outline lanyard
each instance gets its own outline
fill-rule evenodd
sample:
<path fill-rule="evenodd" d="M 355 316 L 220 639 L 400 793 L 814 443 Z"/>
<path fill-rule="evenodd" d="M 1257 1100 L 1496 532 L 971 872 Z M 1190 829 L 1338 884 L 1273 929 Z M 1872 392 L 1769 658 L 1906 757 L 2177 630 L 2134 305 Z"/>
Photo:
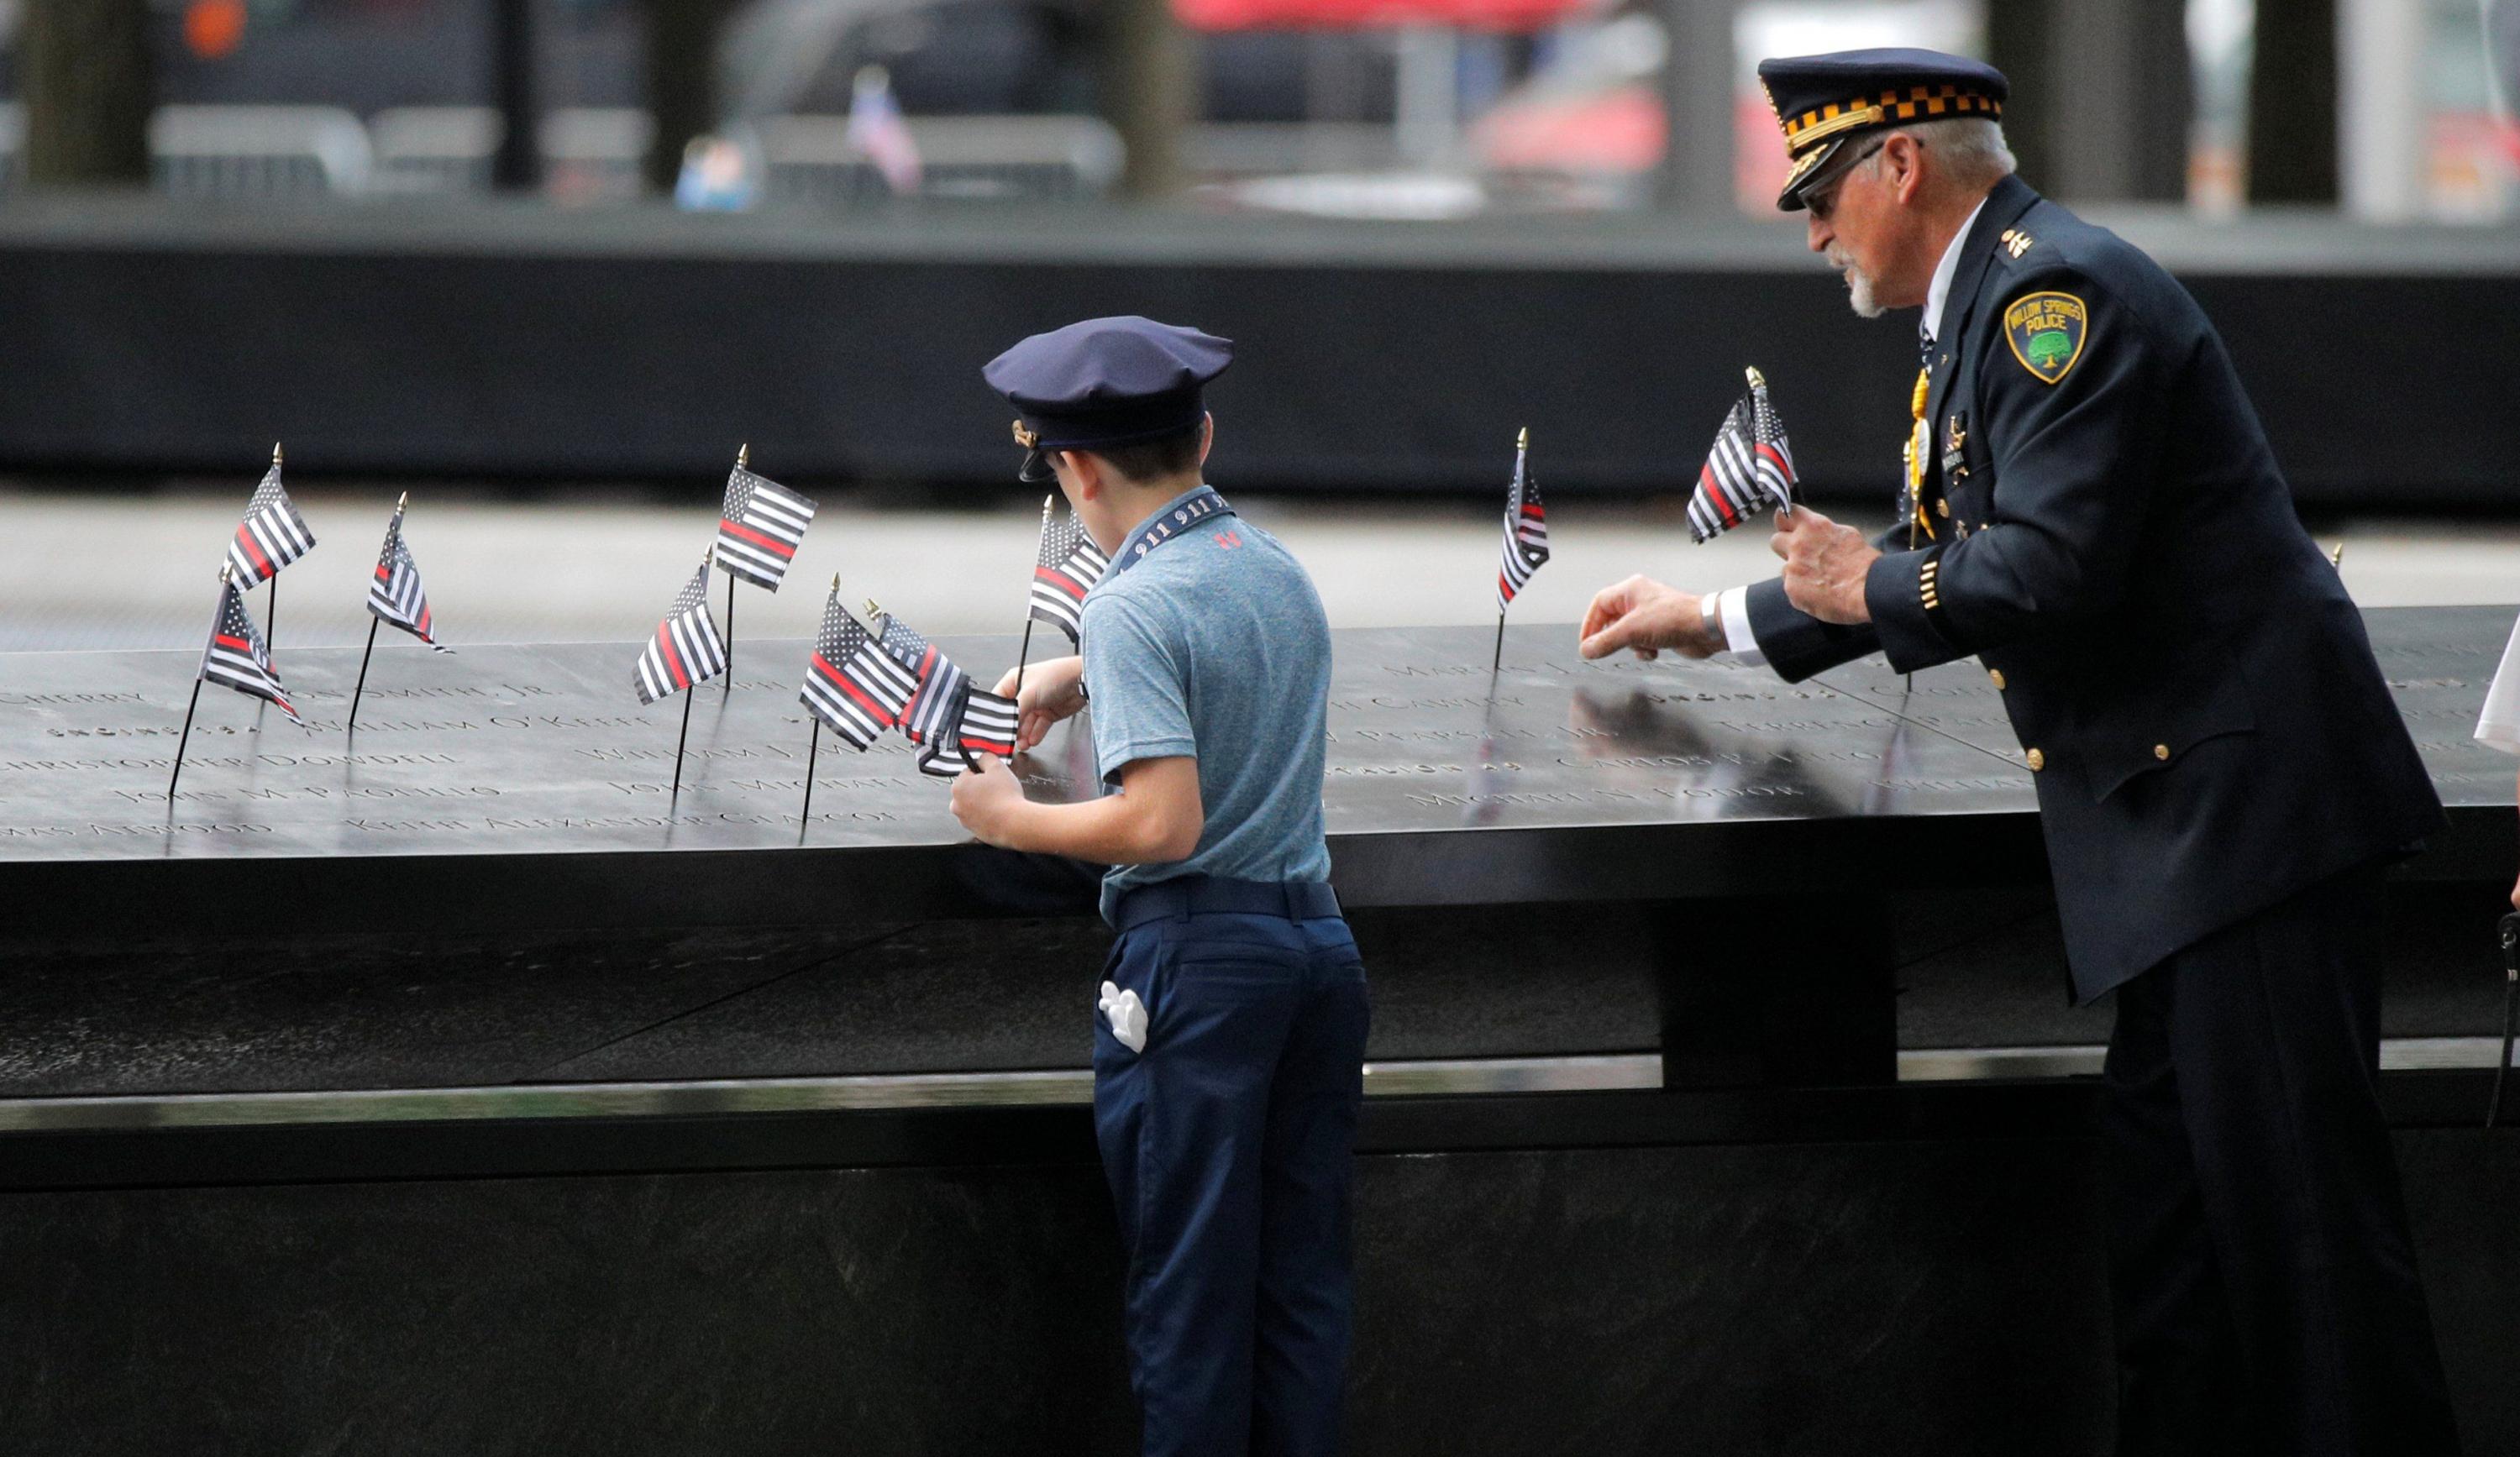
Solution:
<path fill-rule="evenodd" d="M 1192 523 L 1211 516 L 1233 513 L 1233 509 L 1213 487 L 1203 485 L 1160 511 L 1118 554 L 1111 569 L 1115 572 L 1124 571 L 1184 530 Z"/>

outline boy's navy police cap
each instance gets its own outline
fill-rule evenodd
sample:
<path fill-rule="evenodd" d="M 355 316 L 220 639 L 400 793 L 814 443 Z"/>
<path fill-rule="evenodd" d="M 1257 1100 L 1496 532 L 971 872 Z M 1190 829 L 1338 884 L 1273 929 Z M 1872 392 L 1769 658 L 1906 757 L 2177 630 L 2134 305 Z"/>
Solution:
<path fill-rule="evenodd" d="M 1868 132 L 1931 119 L 1975 115 L 2000 120 L 2009 84 L 2002 72 L 1979 61 L 1919 48 L 1878 48 L 1763 60 L 1756 68 L 1783 133 L 1791 166 L 1778 204 L 1781 211 L 1803 210 L 1805 197 L 1851 139 Z"/>
<path fill-rule="evenodd" d="M 1018 478 L 1035 483 L 1053 478 L 1045 456 L 1052 451 L 1121 445 L 1159 437 L 1198 424 L 1205 416 L 1201 389 L 1232 363 L 1232 341 L 1184 327 L 1166 325 L 1135 315 L 1087 320 L 1023 339 L 983 367 L 984 378 L 1018 410 L 1013 438 L 1029 452 Z"/>

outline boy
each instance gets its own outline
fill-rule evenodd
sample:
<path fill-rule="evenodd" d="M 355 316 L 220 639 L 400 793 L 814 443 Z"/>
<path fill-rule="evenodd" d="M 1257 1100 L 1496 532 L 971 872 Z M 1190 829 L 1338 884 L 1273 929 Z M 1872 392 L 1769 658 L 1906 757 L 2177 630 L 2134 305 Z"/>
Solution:
<path fill-rule="evenodd" d="M 1306 572 L 1276 540 L 1242 521 L 1201 476 L 1213 430 L 1200 391 L 1232 360 L 1229 340 L 1134 317 L 1091 320 L 1025 339 L 987 366 L 983 375 L 1017 408 L 1026 482 L 1052 476 L 1112 566 L 1082 603 L 1081 654 L 1027 669 L 1019 695 L 1021 748 L 1090 701 L 1098 773 L 1119 792 L 1074 806 L 1029 803 L 1002 760 L 956 781 L 953 812 L 986 843 L 1106 863 L 1102 911 L 1117 933 L 1096 1020 L 1096 1126 L 1127 1256 L 1124 1320 L 1147 1454 L 1328 1453 L 1336 1447 L 1351 1322 L 1349 1233 L 1351 1158 L 1370 1011 L 1362 964 L 1330 888 L 1321 800 L 1330 652 L 1326 617 Z"/>

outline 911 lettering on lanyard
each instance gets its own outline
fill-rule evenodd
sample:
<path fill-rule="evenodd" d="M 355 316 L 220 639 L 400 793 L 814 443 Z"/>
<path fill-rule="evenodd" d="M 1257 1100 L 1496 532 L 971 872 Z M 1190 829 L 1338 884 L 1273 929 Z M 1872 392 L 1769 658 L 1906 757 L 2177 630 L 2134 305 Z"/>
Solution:
<path fill-rule="evenodd" d="M 1186 531 L 1189 526 L 1203 519 L 1233 513 L 1233 509 L 1213 487 L 1202 486 L 1195 492 L 1166 509 L 1118 553 L 1111 568 L 1115 573 L 1127 570 L 1153 551 Z"/>

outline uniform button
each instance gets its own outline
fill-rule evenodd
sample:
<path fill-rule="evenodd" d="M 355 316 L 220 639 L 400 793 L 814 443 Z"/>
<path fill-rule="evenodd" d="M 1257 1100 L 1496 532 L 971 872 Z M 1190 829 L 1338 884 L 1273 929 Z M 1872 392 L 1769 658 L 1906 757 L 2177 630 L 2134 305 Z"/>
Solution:
<path fill-rule="evenodd" d="M 2034 772 L 2038 772 L 2044 769 L 2045 763 L 2045 757 L 2042 751 L 2035 746 L 2027 750 L 2026 757 L 2028 767 Z"/>
<path fill-rule="evenodd" d="M 1999 690 L 2004 689 L 2006 685 L 2004 675 L 1998 669 L 1989 669 L 1989 675 L 1993 685 Z"/>
<path fill-rule="evenodd" d="M 2156 744 L 2153 751 L 2157 760 L 2167 761 L 2171 756 L 2171 752 L 2167 744 Z"/>

